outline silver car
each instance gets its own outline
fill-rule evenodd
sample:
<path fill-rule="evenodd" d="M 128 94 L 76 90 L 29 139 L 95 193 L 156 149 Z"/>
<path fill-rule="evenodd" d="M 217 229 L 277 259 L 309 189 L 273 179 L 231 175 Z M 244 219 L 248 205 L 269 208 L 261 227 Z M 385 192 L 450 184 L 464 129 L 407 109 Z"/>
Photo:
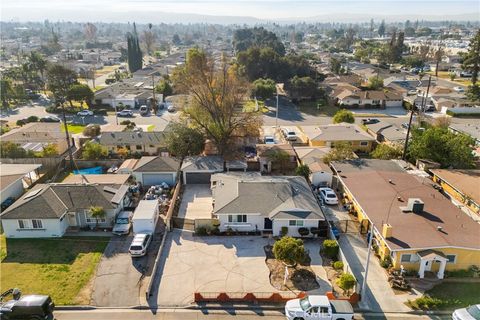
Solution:
<path fill-rule="evenodd" d="M 122 211 L 124 212 L 120 212 L 115 221 L 115 224 L 113 228 L 112 233 L 116 235 L 124 235 L 129 234 L 131 226 L 131 212 L 130 212 Z"/>

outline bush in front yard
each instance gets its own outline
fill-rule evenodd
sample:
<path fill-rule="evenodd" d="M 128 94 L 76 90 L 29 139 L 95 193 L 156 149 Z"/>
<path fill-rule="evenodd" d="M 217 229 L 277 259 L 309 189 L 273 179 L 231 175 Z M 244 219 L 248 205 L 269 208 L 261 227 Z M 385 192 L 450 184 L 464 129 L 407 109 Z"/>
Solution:
<path fill-rule="evenodd" d="M 442 300 L 437 298 L 433 298 L 427 295 L 425 295 L 421 297 L 414 300 L 409 304 L 411 305 L 415 307 L 415 306 L 421 309 L 437 309 L 441 307 L 445 302 Z"/>
<path fill-rule="evenodd" d="M 300 262 L 304 261 L 306 255 L 304 246 L 302 240 L 286 236 L 275 242 L 272 250 L 274 255 L 277 260 L 280 260 L 289 265 L 293 265 Z"/>
<path fill-rule="evenodd" d="M 387 256 L 383 259 L 382 259 L 380 263 L 383 268 L 387 269 L 392 266 L 392 261 L 390 256 Z"/>
<path fill-rule="evenodd" d="M 348 273 L 343 273 L 337 281 L 338 286 L 339 286 L 348 296 L 350 291 L 355 285 L 356 281 L 353 275 Z"/>
<path fill-rule="evenodd" d="M 207 227 L 205 226 L 200 226 L 195 229 L 195 235 L 200 236 L 206 236 L 208 233 Z"/>
<path fill-rule="evenodd" d="M 342 261 L 335 261 L 333 264 L 333 268 L 336 270 L 343 270 L 344 264 Z"/>
<path fill-rule="evenodd" d="M 303 227 L 298 229 L 298 233 L 302 236 L 306 236 L 310 234 L 310 232 L 308 228 Z"/>
<path fill-rule="evenodd" d="M 324 254 L 328 257 L 332 259 L 336 259 L 338 254 L 339 248 L 337 241 L 328 239 L 323 241 L 323 248 Z"/>

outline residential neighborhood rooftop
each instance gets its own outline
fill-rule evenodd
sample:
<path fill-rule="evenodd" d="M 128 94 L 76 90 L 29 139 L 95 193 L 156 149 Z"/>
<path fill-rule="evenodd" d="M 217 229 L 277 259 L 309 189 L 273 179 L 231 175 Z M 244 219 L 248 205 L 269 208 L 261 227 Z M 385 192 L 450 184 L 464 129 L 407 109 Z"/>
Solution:
<path fill-rule="evenodd" d="M 337 124 L 333 124 L 318 126 L 302 126 L 303 131 L 311 141 L 319 140 L 320 141 L 374 141 L 375 139 L 357 125 L 356 124 L 341 123 Z"/>
<path fill-rule="evenodd" d="M 65 178 L 62 183 L 79 184 L 117 184 L 121 185 L 127 182 L 130 176 L 129 174 L 90 174 L 86 175 L 76 174 L 71 174 Z"/>
<path fill-rule="evenodd" d="M 180 161 L 175 158 L 171 157 L 153 156 L 144 156 L 138 161 L 133 169 L 134 172 L 166 172 L 177 171 L 180 166 Z"/>
<path fill-rule="evenodd" d="M 473 170 L 451 169 L 430 169 L 431 172 L 438 177 L 443 180 L 463 194 L 468 196 L 472 198 L 476 203 L 480 203 L 480 170 Z"/>

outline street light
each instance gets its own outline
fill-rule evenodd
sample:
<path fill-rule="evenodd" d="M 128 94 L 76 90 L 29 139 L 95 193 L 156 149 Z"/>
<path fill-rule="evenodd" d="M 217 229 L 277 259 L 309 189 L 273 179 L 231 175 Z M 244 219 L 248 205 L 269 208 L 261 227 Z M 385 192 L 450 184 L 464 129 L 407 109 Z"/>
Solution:
<path fill-rule="evenodd" d="M 282 83 L 277 83 L 276 86 L 276 120 L 275 125 L 278 129 L 278 123 L 279 105 L 279 94 L 284 94 L 284 92 L 283 88 L 284 84 Z"/>

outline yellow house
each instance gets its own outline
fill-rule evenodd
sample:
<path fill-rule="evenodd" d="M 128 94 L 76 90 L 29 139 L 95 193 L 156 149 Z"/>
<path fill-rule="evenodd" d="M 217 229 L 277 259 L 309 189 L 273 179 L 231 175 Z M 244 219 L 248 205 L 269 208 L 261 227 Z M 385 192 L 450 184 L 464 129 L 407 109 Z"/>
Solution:
<path fill-rule="evenodd" d="M 342 142 L 350 142 L 355 152 L 370 152 L 373 148 L 375 140 L 373 137 L 359 127 L 358 125 L 345 123 L 341 123 L 339 124 L 333 124 L 318 126 L 302 126 L 301 128 L 308 141 L 310 147 L 328 147 L 335 148 L 335 143 Z"/>
<path fill-rule="evenodd" d="M 420 177 L 406 172 L 400 163 L 394 161 L 369 159 L 357 159 L 346 162 L 333 162 L 331 165 L 352 208 L 356 212 L 364 230 L 370 230 L 373 223 L 374 243 L 382 259 L 390 257 L 394 268 L 404 268 L 408 270 L 415 270 L 422 279 L 428 273 L 433 273 L 442 280 L 445 270 L 467 269 L 472 265 L 480 266 L 480 225 L 454 205 L 441 193 L 434 188 L 434 183 L 427 177 Z"/>
<path fill-rule="evenodd" d="M 472 211 L 480 216 L 480 170 L 459 170 L 437 169 L 432 169 L 430 170 L 433 174 L 433 180 L 439 184 L 448 194 L 466 206 Z"/>

